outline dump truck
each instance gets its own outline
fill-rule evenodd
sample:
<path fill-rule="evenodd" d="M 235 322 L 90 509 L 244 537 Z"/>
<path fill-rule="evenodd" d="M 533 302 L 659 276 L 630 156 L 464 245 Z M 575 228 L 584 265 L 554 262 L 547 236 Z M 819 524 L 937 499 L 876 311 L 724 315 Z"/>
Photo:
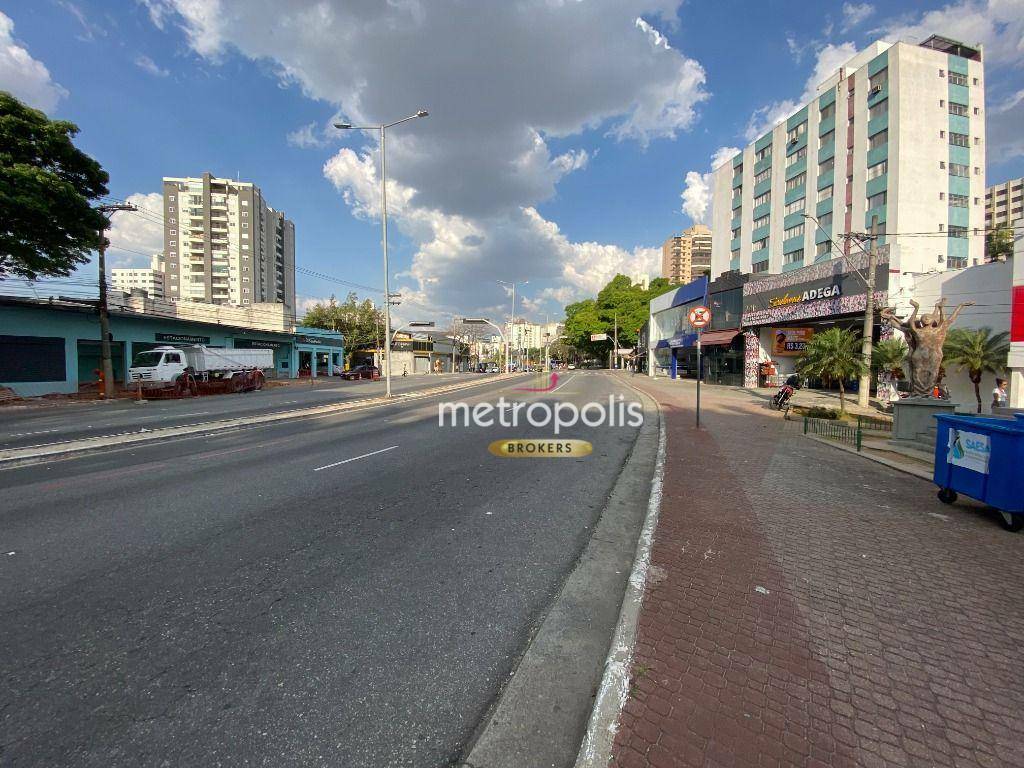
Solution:
<path fill-rule="evenodd" d="M 182 346 L 162 346 L 136 354 L 129 370 L 129 385 L 147 390 L 172 390 L 180 396 L 197 394 L 201 391 L 213 392 L 218 391 L 236 392 L 258 390 L 265 384 L 265 370 L 274 367 L 273 351 L 261 349 L 231 349 L 207 347 L 203 345 Z"/>

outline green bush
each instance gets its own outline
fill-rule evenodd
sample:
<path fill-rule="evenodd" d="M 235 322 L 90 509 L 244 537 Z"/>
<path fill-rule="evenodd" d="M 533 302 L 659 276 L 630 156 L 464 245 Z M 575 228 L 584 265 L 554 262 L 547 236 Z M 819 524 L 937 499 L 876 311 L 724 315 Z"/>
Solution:
<path fill-rule="evenodd" d="M 804 415 L 810 418 L 829 419 L 834 420 L 840 418 L 840 413 L 838 410 L 826 407 L 816 406 L 807 409 L 804 413 Z"/>

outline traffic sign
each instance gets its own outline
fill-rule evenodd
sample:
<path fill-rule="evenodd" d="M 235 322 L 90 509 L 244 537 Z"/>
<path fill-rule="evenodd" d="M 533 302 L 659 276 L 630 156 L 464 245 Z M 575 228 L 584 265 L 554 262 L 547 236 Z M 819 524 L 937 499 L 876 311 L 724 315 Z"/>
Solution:
<path fill-rule="evenodd" d="M 709 308 L 705 306 L 698 306 L 690 310 L 688 317 L 690 324 L 695 328 L 705 328 L 711 321 L 711 313 Z"/>

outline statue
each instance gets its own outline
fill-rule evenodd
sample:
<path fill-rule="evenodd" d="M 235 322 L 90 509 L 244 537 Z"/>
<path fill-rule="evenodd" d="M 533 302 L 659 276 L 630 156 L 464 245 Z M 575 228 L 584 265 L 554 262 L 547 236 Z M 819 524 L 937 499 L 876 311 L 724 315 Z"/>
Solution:
<path fill-rule="evenodd" d="M 918 315 L 920 305 L 914 300 L 909 301 L 913 308 L 911 315 L 902 320 L 896 316 L 893 308 L 884 308 L 880 313 L 882 321 L 890 327 L 900 330 L 905 334 L 909 349 L 909 360 L 911 395 L 917 397 L 925 397 L 930 396 L 938 380 L 943 356 L 943 346 L 949 329 L 965 307 L 974 305 L 974 302 L 964 302 L 957 306 L 950 317 L 946 319 L 944 312 L 946 299 L 944 298 L 935 303 L 934 313 Z"/>

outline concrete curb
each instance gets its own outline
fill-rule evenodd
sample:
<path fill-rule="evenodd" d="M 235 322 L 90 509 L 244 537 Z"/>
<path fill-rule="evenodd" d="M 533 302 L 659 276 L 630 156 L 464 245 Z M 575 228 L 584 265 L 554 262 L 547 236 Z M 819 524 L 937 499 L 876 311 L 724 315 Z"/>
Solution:
<path fill-rule="evenodd" d="M 605 670 L 584 738 L 579 750 L 575 764 L 576 768 L 602 768 L 610 763 L 619 716 L 628 696 L 631 665 L 639 617 L 648 575 L 651 549 L 660 511 L 666 455 L 666 431 L 663 414 L 657 401 L 652 397 L 659 414 L 659 429 L 657 454 L 644 523 L 636 548 L 634 561 L 615 632 L 605 664 Z"/>
<path fill-rule="evenodd" d="M 129 445 L 156 440 L 218 431 L 294 419 L 314 417 L 378 407 L 431 397 L 448 392 L 459 391 L 498 381 L 511 379 L 525 374 L 501 374 L 484 379 L 448 385 L 415 392 L 394 395 L 390 400 L 380 397 L 363 399 L 257 415 L 157 429 L 80 439 L 65 442 L 11 449 L 0 451 L 0 469 L 24 466 L 72 454 L 91 452 L 103 448 Z"/>
<path fill-rule="evenodd" d="M 610 638 L 619 639 L 615 629 L 622 604 L 619 598 L 624 592 L 628 603 L 637 571 L 630 572 L 635 550 L 631 543 L 648 531 L 643 523 L 649 505 L 644 503 L 663 440 L 658 405 L 645 393 L 639 393 L 645 404 L 645 421 L 621 470 L 588 544 L 556 597 L 460 765 L 475 768 L 521 768 L 525 766 L 571 766 L 577 758 L 581 736 L 593 718 L 593 699 L 608 688 L 602 682 L 602 663 L 608 655 Z"/>
<path fill-rule="evenodd" d="M 907 466 L 895 461 L 881 457 L 859 452 L 854 449 L 820 437 L 811 435 L 804 435 L 809 439 L 814 441 L 883 465 L 895 470 L 932 482 L 933 480 L 933 475 L 925 470 Z"/>

